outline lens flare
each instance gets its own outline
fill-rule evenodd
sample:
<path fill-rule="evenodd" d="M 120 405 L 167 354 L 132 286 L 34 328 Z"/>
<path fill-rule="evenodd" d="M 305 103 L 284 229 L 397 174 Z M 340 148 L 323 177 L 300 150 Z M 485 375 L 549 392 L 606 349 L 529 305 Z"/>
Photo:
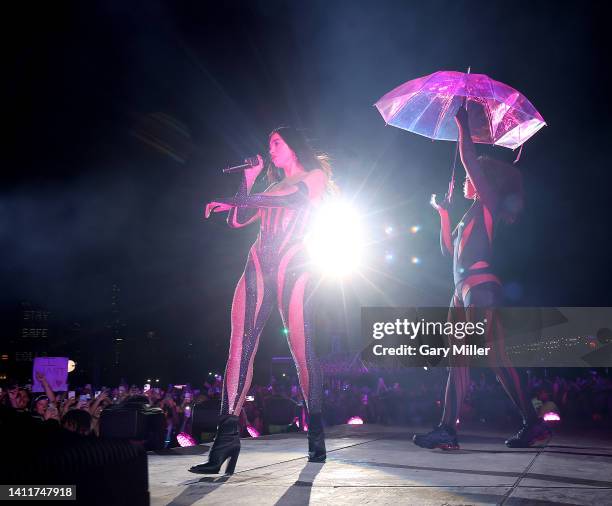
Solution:
<path fill-rule="evenodd" d="M 346 423 L 350 425 L 360 425 L 364 424 L 364 422 L 362 418 L 358 416 L 354 416 L 350 418 L 349 418 Z"/>
<path fill-rule="evenodd" d="M 322 205 L 313 220 L 311 229 L 305 238 L 305 242 L 312 260 L 324 274 L 336 277 L 345 277 L 358 269 L 362 261 L 363 247 L 363 236 L 360 216 L 352 206 L 342 200 L 336 200 Z"/>

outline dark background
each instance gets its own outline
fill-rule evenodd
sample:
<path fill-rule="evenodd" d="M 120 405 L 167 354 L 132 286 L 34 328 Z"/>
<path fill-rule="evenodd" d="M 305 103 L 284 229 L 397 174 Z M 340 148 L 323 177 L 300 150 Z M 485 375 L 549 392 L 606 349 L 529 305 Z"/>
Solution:
<path fill-rule="evenodd" d="M 51 311 L 55 336 L 45 345 L 50 355 L 88 345 L 89 356 L 109 354 L 112 285 L 119 286 L 121 327 L 127 343 L 121 374 L 138 383 L 142 376 L 161 375 L 165 381 L 199 380 L 211 370 L 221 373 L 227 349 L 231 296 L 257 229 L 229 230 L 221 216 L 203 220 L 203 205 L 214 196 L 233 194 L 239 176 L 222 176 L 219 169 L 266 149 L 268 131 L 283 123 L 305 129 L 316 147 L 331 154 L 339 187 L 361 209 L 372 240 L 367 277 L 380 291 L 359 277 L 345 283 L 348 327 L 345 323 L 339 287 L 329 282 L 322 292 L 320 346 L 324 353 L 333 335 L 342 335 L 350 348 L 358 345 L 358 312 L 361 304 L 445 305 L 451 296 L 451 268 L 438 252 L 437 217 L 428 204 L 430 193 L 445 193 L 454 144 L 435 142 L 385 125 L 372 103 L 400 83 L 442 69 L 484 73 L 523 92 L 549 124 L 526 143 L 519 166 L 525 177 L 527 205 L 521 221 L 498 237 L 499 269 L 506 284 L 508 304 L 522 306 L 612 306 L 609 211 L 610 165 L 609 36 L 603 2 L 484 2 L 330 1 L 172 2 L 171 1 L 23 2 L 6 13 L 3 49 L 4 119 L 3 183 L 0 199 L 3 343 L 18 350 L 19 308 L 22 302 Z M 276 316 L 264 334 L 257 364 L 265 373 L 271 356 L 289 354 Z M 488 149 L 496 156 L 511 161 L 516 154 L 502 148 Z M 395 236 L 383 241 L 386 225 L 394 225 Z M 408 231 L 416 223 L 423 227 L 416 235 Z M 393 252 L 394 262 L 384 262 L 385 252 Z"/>

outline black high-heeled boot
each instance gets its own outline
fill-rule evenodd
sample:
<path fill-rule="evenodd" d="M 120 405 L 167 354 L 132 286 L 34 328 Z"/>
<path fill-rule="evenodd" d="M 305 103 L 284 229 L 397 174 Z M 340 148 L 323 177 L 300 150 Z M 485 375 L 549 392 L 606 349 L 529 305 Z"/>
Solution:
<path fill-rule="evenodd" d="M 219 473 L 221 467 L 226 460 L 230 459 L 226 469 L 225 474 L 233 474 L 240 451 L 240 436 L 238 424 L 239 420 L 239 416 L 229 415 L 225 415 L 220 417 L 217 433 L 212 447 L 209 453 L 209 458 L 208 462 L 193 466 L 188 471 L 199 474 L 215 474 Z"/>
<path fill-rule="evenodd" d="M 316 414 L 310 414 L 308 428 L 308 462 L 325 462 L 326 458 L 326 451 L 324 434 L 321 413 Z"/>

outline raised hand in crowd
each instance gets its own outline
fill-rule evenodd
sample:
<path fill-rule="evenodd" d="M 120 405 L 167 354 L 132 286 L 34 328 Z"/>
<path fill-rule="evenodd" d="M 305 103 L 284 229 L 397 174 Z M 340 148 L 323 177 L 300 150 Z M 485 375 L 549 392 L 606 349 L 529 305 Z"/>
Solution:
<path fill-rule="evenodd" d="M 48 382 L 43 372 L 37 371 L 35 374 L 36 378 L 42 385 L 48 398 L 51 403 L 55 403 L 56 402 L 56 398 L 55 394 L 48 383 Z"/>
<path fill-rule="evenodd" d="M 98 437 L 100 433 L 100 419 L 101 413 L 104 407 L 100 402 L 95 408 L 92 408 L 91 413 L 92 420 L 91 425 L 91 429 L 93 433 Z"/>
<path fill-rule="evenodd" d="M 60 408 L 60 418 L 64 418 L 62 417 L 71 409 L 76 406 L 76 397 L 71 397 L 73 398 L 69 398 L 64 401 Z"/>
<path fill-rule="evenodd" d="M 57 408 L 55 404 L 50 402 L 44 414 L 44 420 L 55 420 L 58 422 L 60 422 L 59 410 Z"/>
<path fill-rule="evenodd" d="M 105 403 L 105 401 L 109 400 L 108 392 L 107 391 L 103 391 L 90 403 L 90 407 L 89 412 L 93 415 L 96 410 L 100 407 L 102 403 Z"/>

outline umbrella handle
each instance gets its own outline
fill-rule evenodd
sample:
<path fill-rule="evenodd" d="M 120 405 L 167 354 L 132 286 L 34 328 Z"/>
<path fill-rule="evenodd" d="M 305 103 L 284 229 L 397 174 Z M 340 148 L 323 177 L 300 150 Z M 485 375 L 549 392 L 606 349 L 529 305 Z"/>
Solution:
<path fill-rule="evenodd" d="M 452 167 L 451 178 L 449 185 L 449 190 L 445 199 L 450 203 L 452 202 L 452 196 L 454 188 L 455 176 L 455 172 L 456 166 L 459 150 L 460 132 L 458 131 L 456 146 Z M 460 108 L 463 107 L 467 112 L 467 93 L 463 98 Z M 467 74 L 469 75 L 471 71 L 471 65 L 467 70 Z"/>
<path fill-rule="evenodd" d="M 462 104 L 461 107 L 464 107 L 466 110 L 467 112 L 467 93 L 463 98 Z M 466 74 L 467 75 L 468 75 L 471 73 L 471 66 L 468 66 Z M 467 89 L 467 76 L 465 77 L 465 81 L 466 87 Z"/>
<path fill-rule="evenodd" d="M 445 199 L 449 204 L 452 203 L 454 189 L 455 177 L 455 171 L 457 160 L 459 149 L 459 141 L 457 139 L 455 152 L 452 166 L 451 177 L 447 194 L 446 193 Z"/>
<path fill-rule="evenodd" d="M 518 154 L 516 158 L 513 163 L 514 164 L 516 164 L 520 159 L 522 152 L 524 144 L 521 144 L 519 150 Z"/>

